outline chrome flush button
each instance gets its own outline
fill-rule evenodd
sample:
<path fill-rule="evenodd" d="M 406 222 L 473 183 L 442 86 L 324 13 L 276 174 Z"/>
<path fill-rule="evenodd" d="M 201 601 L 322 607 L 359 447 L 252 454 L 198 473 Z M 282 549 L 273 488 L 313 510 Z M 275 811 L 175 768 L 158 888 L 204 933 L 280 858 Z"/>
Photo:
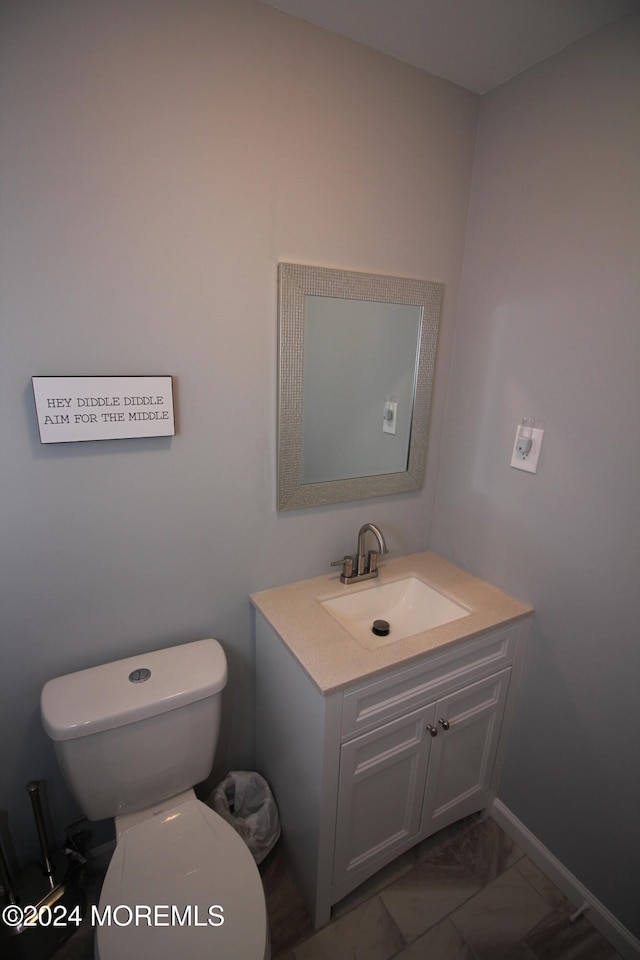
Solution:
<path fill-rule="evenodd" d="M 130 673 L 128 678 L 130 682 L 135 683 L 140 683 L 144 682 L 149 679 L 151 675 L 151 671 L 146 668 L 139 668 L 134 670 Z"/>

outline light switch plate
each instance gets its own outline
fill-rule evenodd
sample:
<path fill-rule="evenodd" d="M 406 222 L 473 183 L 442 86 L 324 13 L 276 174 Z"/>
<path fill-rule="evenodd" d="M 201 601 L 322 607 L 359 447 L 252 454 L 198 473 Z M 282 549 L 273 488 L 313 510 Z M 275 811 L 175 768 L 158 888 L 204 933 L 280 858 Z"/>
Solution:
<path fill-rule="evenodd" d="M 515 437 L 511 461 L 511 467 L 528 472 L 533 473 L 537 472 L 538 461 L 544 432 L 544 430 L 539 428 L 531 428 L 532 445 L 530 452 L 524 458 L 517 452 L 517 444 L 520 433 L 521 427 L 518 426 Z"/>
<path fill-rule="evenodd" d="M 390 401 L 386 400 L 384 404 L 383 424 L 382 428 L 383 432 L 396 435 L 397 430 L 397 413 L 398 403 L 394 401 Z M 385 419 L 385 414 L 390 414 L 390 419 Z"/>

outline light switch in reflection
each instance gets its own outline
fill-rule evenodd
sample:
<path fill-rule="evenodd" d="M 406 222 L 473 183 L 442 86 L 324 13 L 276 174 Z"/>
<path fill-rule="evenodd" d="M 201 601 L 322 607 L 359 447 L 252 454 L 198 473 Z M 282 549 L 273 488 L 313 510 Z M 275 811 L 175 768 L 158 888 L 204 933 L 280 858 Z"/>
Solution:
<path fill-rule="evenodd" d="M 390 400 L 385 400 L 383 412 L 383 432 L 396 435 L 397 430 L 397 402 Z"/>

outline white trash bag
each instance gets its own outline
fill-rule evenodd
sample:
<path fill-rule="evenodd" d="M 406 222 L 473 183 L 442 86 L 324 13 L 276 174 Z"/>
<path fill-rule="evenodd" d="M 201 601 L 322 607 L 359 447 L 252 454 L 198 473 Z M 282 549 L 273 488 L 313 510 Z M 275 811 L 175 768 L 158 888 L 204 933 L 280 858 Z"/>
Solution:
<path fill-rule="evenodd" d="M 270 788 L 266 780 L 257 773 L 244 771 L 232 771 L 216 786 L 207 803 L 215 812 L 232 825 L 248 846 L 255 860 L 259 864 L 274 847 L 280 835 L 280 827 L 278 811 Z"/>

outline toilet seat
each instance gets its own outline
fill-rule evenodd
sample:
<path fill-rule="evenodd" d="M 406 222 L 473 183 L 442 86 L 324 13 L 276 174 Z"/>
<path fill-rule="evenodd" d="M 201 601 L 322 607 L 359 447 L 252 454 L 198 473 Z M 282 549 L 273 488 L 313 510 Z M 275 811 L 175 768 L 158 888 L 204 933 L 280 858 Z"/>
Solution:
<path fill-rule="evenodd" d="M 245 843 L 232 827 L 195 797 L 189 801 L 167 807 L 134 824 L 121 834 L 104 880 L 97 914 L 104 924 L 96 923 L 96 956 L 103 960 L 202 960 L 262 960 L 268 956 L 267 918 L 262 882 L 254 860 Z"/>

